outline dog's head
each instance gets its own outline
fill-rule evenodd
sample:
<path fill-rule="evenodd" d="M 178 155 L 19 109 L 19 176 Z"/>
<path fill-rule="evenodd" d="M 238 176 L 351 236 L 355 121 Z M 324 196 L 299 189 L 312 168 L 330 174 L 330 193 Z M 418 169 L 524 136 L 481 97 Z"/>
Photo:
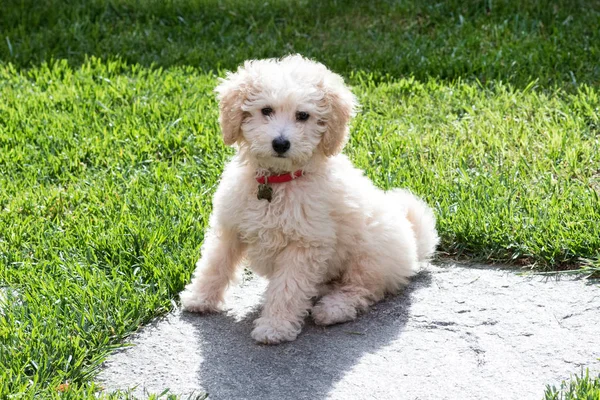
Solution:
<path fill-rule="evenodd" d="M 229 145 L 238 144 L 246 156 L 253 158 L 260 167 L 289 172 L 303 167 L 317 154 L 332 156 L 338 154 L 344 146 L 348 132 L 348 125 L 356 106 L 356 100 L 340 76 L 330 71 L 322 64 L 309 60 L 298 55 L 292 55 L 279 60 L 274 59 L 247 61 L 234 73 L 229 73 L 216 88 L 220 105 L 220 122 L 225 143 Z"/>

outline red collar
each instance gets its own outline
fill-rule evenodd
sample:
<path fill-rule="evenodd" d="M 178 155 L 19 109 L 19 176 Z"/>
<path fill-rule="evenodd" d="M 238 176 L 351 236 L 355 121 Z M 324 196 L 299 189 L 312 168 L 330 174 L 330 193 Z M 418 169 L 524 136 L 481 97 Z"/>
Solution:
<path fill-rule="evenodd" d="M 279 175 L 271 175 L 267 177 L 263 176 L 259 177 L 256 177 L 256 181 L 261 184 L 282 183 L 288 182 L 293 180 L 303 175 L 303 170 L 299 170 L 292 173 L 288 173 Z"/>

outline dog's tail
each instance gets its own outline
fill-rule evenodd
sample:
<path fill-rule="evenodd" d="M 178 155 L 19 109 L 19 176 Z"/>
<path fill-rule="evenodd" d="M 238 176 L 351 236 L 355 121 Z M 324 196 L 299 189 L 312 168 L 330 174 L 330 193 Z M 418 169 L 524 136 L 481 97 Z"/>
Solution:
<path fill-rule="evenodd" d="M 399 202 L 406 211 L 406 217 L 412 225 L 417 244 L 417 252 L 419 261 L 428 261 L 433 255 L 439 242 L 439 237 L 436 230 L 436 219 L 432 209 L 422 200 L 407 190 L 399 189 L 395 189 L 389 193 L 394 195 L 394 202 Z"/>

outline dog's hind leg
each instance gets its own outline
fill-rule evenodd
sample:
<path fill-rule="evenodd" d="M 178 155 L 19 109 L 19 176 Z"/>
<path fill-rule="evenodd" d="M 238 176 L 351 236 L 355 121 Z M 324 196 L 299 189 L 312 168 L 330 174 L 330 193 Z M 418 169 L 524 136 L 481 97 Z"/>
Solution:
<path fill-rule="evenodd" d="M 366 311 L 369 306 L 379 301 L 384 297 L 386 285 L 376 269 L 369 266 L 369 260 L 361 259 L 363 260 L 355 260 L 344 274 L 340 281 L 332 291 L 321 298 L 313 307 L 311 313 L 316 324 L 321 325 L 330 325 L 344 322 L 354 320 L 360 312 Z"/>

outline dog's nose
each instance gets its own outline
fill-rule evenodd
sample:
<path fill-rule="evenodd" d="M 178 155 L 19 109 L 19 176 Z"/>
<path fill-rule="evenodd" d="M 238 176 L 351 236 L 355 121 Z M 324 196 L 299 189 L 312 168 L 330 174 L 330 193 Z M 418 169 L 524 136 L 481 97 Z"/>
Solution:
<path fill-rule="evenodd" d="M 291 145 L 290 141 L 282 137 L 277 137 L 279 138 L 274 139 L 272 143 L 272 146 L 275 151 L 280 155 L 288 151 Z"/>

